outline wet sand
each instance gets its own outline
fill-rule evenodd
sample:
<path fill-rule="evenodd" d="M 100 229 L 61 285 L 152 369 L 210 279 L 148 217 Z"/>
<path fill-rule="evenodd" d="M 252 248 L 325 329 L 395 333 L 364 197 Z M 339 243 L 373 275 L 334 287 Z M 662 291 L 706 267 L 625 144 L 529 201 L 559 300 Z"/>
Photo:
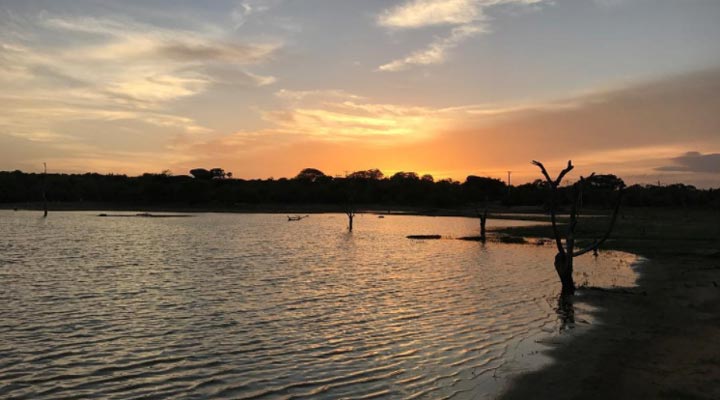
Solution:
<path fill-rule="evenodd" d="M 638 289 L 610 291 L 585 289 L 578 292 L 574 302 L 583 302 L 597 308 L 596 322 L 588 327 L 578 327 L 574 333 L 558 340 L 546 352 L 553 360 L 550 365 L 542 369 L 520 375 L 506 383 L 506 390 L 499 398 L 508 399 L 720 399 L 720 295 L 720 258 L 716 252 L 716 242 L 703 249 L 690 245 L 683 247 L 676 243 L 665 243 L 659 241 L 648 247 L 654 248 L 649 260 L 642 265 Z M 619 246 L 632 248 L 634 244 L 626 242 Z"/>

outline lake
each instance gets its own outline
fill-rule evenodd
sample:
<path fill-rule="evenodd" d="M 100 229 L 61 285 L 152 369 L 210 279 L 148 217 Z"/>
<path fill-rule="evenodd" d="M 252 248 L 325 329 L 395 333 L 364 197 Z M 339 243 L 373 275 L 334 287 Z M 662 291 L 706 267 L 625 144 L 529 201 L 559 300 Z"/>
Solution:
<path fill-rule="evenodd" d="M 470 218 L 357 215 L 353 234 L 345 231 L 347 219 L 343 214 L 318 214 L 292 223 L 282 214 L 197 214 L 188 218 L 99 218 L 96 212 L 56 212 L 44 220 L 39 212 L 0 212 L 0 398 L 55 399 L 61 398 L 148 399 L 252 399 L 479 398 L 495 396 L 512 374 L 547 363 L 539 351 L 538 338 L 564 334 L 569 326 L 556 309 L 559 285 L 553 266 L 554 246 L 467 242 L 449 239 L 422 241 L 406 239 L 409 234 L 440 234 L 447 238 L 478 234 L 478 220 Z M 633 286 L 635 255 L 603 251 L 598 259 L 589 254 L 577 259 L 577 282 L 608 286 Z M 488 220 L 488 228 L 533 224 L 525 221 Z M 575 319 L 592 323 L 592 310 L 578 307 Z"/>

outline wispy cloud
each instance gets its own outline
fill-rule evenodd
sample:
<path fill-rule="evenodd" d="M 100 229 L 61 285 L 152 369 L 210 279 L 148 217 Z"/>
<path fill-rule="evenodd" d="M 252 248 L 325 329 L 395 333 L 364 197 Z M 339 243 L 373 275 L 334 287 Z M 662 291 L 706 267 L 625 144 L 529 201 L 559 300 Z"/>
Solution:
<path fill-rule="evenodd" d="M 264 118 L 275 126 L 273 130 L 278 133 L 297 135 L 304 138 L 313 137 L 331 141 L 363 140 L 380 141 L 392 138 L 395 143 L 399 140 L 416 140 L 425 138 L 443 125 L 442 117 L 433 110 L 421 107 L 406 107 L 384 104 L 357 103 L 350 101 L 339 103 L 327 104 L 321 108 L 297 108 L 264 113 Z"/>
<path fill-rule="evenodd" d="M 452 125 L 455 118 L 466 110 L 444 109 L 377 103 L 358 95 L 339 90 L 280 90 L 274 94 L 279 98 L 287 102 L 287 106 L 268 110 L 258 110 L 268 127 L 263 129 L 250 131 L 239 131 L 233 134 L 217 138 L 186 144 L 192 153 L 199 148 L 223 152 L 240 152 L 265 146 L 273 147 L 311 140 L 322 142 L 339 143 L 353 142 L 368 145 L 378 145 L 408 143 L 425 140 Z"/>
<path fill-rule="evenodd" d="M 334 89 L 326 90 L 294 90 L 282 89 L 275 92 L 275 96 L 283 100 L 300 101 L 310 99 L 347 99 L 356 100 L 363 99 L 363 97 L 341 90 Z"/>
<path fill-rule="evenodd" d="M 480 25 L 464 25 L 453 28 L 449 36 L 437 39 L 426 48 L 412 53 L 404 58 L 398 59 L 378 67 L 378 71 L 400 71 L 415 65 L 426 65 L 443 63 L 447 59 L 448 51 L 458 46 L 461 42 L 470 37 L 487 32 L 486 28 Z"/>
<path fill-rule="evenodd" d="M 272 84 L 277 79 L 248 71 L 246 67 L 267 62 L 283 44 L 278 41 L 247 42 L 231 41 L 215 28 L 195 31 L 164 28 L 122 18 L 71 17 L 51 15 L 43 12 L 38 15 L 21 17 L 36 29 L 28 30 L 25 35 L 0 35 L 0 81 L 4 88 L 0 113 L 0 132 L 48 142 L 65 138 L 56 129 L 73 121 L 134 121 L 157 127 L 171 128 L 180 133 L 198 133 L 210 131 L 191 118 L 174 114 L 169 107 L 177 100 L 199 94 L 214 85 L 225 85 L 257 87 Z M 0 14 L 0 20 L 17 29 L 22 29 L 18 15 Z M 46 45 L 31 39 L 38 34 L 54 35 L 58 37 L 57 43 Z"/>
<path fill-rule="evenodd" d="M 452 25 L 467 24 L 476 21 L 482 17 L 482 10 L 479 6 L 477 0 L 413 0 L 405 3 L 396 7 L 386 10 L 378 16 L 377 20 L 378 24 L 385 27 L 405 29 L 408 28 L 417 28 L 438 25 Z"/>
<path fill-rule="evenodd" d="M 267 12 L 271 7 L 270 1 L 264 0 L 243 0 L 234 8 L 231 14 L 235 29 L 238 29 L 244 25 L 252 15 L 255 15 Z"/>
<path fill-rule="evenodd" d="M 382 12 L 377 18 L 378 25 L 392 29 L 415 29 L 436 26 L 453 26 L 447 36 L 437 38 L 425 48 L 414 52 L 407 56 L 392 61 L 378 67 L 378 71 L 385 71 L 389 72 L 400 71 L 416 65 L 442 64 L 448 59 L 448 51 L 460 45 L 464 40 L 477 35 L 490 32 L 487 22 L 486 9 L 492 6 L 504 4 L 528 5 L 542 2 L 544 0 L 410 0 L 405 3 Z"/>

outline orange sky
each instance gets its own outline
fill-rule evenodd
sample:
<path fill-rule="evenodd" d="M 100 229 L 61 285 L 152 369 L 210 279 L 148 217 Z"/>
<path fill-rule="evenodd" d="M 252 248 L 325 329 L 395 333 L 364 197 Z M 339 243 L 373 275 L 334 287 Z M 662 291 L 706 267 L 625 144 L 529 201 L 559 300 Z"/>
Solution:
<path fill-rule="evenodd" d="M 126 2 L 32 0 L 0 4 L 0 169 L 38 171 L 46 161 L 51 171 L 137 174 L 166 170 L 185 175 L 192 167 L 223 168 L 242 178 L 292 177 L 302 168 L 315 167 L 332 176 L 377 167 L 388 175 L 401 170 L 460 180 L 471 174 L 504 178 L 513 170 L 513 184 L 538 178 L 532 159 L 559 166 L 573 158 L 579 173 L 615 173 L 631 183 L 684 182 L 704 186 L 720 186 L 720 43 L 709 38 L 720 37 L 720 3 L 697 0 L 677 1 L 567 0 L 382 0 L 366 2 L 316 0 L 313 10 L 286 0 L 220 0 L 211 4 Z"/>

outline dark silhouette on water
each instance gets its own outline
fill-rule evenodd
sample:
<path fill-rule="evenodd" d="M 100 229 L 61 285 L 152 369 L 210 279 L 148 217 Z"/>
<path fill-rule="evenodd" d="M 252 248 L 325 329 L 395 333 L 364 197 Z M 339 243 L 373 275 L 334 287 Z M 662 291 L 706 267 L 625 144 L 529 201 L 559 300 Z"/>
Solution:
<path fill-rule="evenodd" d="M 570 172 L 574 167 L 569 160 L 567 167 L 561 171 L 556 179 L 552 179 L 541 162 L 533 160 L 533 164 L 539 167 L 546 180 L 547 187 L 550 192 L 549 209 L 553 234 L 558 251 L 555 257 L 554 265 L 561 282 L 563 295 L 572 295 L 575 291 L 575 284 L 573 278 L 573 259 L 590 251 L 596 251 L 599 247 L 609 236 L 616 220 L 622 198 L 622 186 L 618 188 L 618 196 L 608 228 L 602 238 L 579 250 L 575 251 L 575 232 L 578 221 L 579 210 L 582 199 L 582 191 L 588 180 L 594 177 L 594 172 L 588 179 L 581 177 L 571 188 L 571 207 L 568 226 L 564 244 L 558 228 L 556 219 L 557 207 L 558 188 L 566 174 Z"/>
<path fill-rule="evenodd" d="M 346 207 L 345 212 L 348 218 L 348 231 L 351 232 L 353 231 L 353 220 L 356 214 L 356 213 L 355 209 L 353 205 L 349 203 Z"/>
<path fill-rule="evenodd" d="M 409 239 L 417 239 L 428 240 L 441 239 L 441 235 L 437 235 L 433 234 L 434 235 L 411 235 L 405 236 Z"/>
<path fill-rule="evenodd" d="M 47 219 L 48 213 L 48 209 L 46 189 L 47 175 L 47 166 L 45 162 L 42 164 L 44 165 L 44 169 L 42 179 L 42 189 L 43 207 L 44 213 L 43 217 Z"/>
<path fill-rule="evenodd" d="M 358 181 L 354 179 L 348 180 L 349 184 L 345 187 L 346 193 L 346 201 L 344 209 L 345 213 L 348 218 L 348 232 L 353 233 L 353 223 L 356 212 L 355 200 L 358 189 Z"/>
<path fill-rule="evenodd" d="M 481 212 L 479 208 L 476 208 L 476 213 L 480 221 L 480 241 L 485 242 L 486 240 L 486 225 L 488 214 L 488 199 L 486 196 L 482 212 Z"/>
<path fill-rule="evenodd" d="M 309 217 L 309 215 L 299 216 L 301 215 L 297 215 L 295 216 L 287 216 L 288 220 L 288 222 L 293 221 L 299 221 L 305 218 Z"/>
<path fill-rule="evenodd" d="M 149 218 L 177 218 L 192 217 L 195 215 L 187 214 L 154 214 L 143 212 L 144 213 L 128 214 L 112 214 L 102 213 L 98 214 L 98 217 L 128 217 Z"/>

